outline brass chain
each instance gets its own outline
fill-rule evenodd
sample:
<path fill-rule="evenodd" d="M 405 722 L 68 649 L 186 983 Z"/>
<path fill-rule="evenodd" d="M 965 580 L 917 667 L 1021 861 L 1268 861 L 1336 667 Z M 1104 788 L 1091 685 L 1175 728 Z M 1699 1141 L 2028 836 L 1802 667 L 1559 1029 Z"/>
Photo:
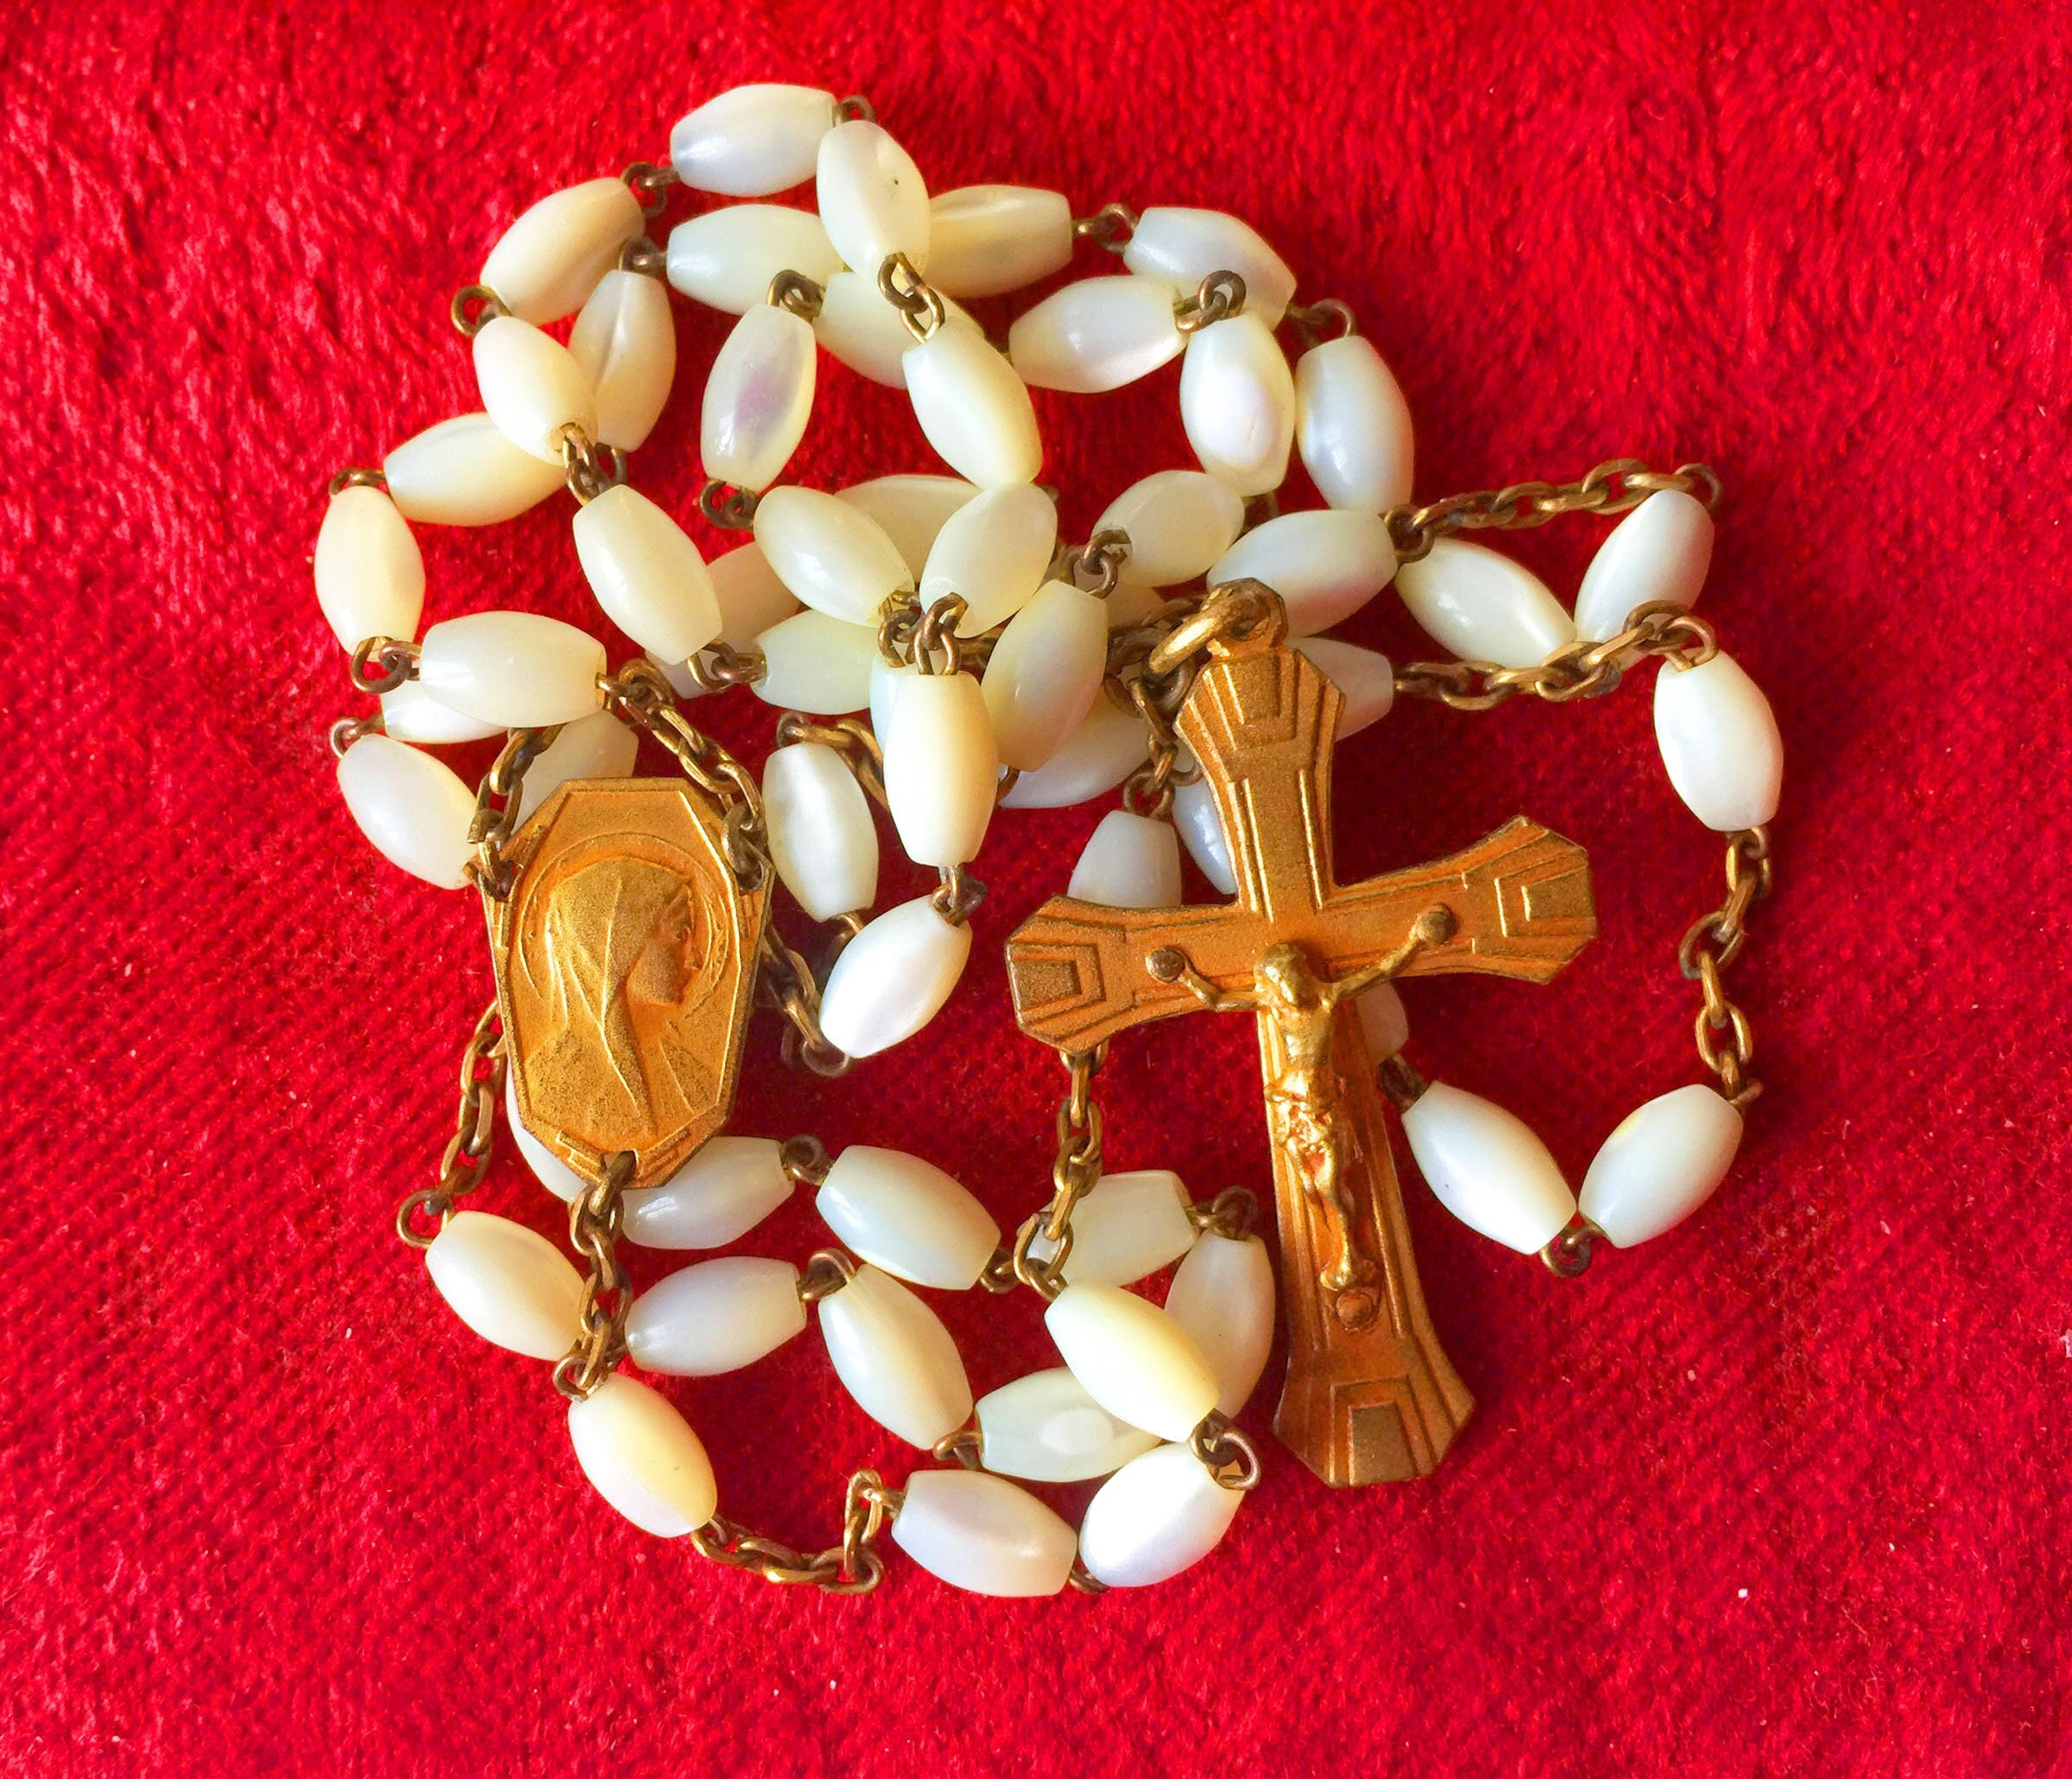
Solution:
<path fill-rule="evenodd" d="M 1047 1204 L 1020 1224 L 1003 1267 L 999 1255 L 986 1271 L 988 1289 L 1001 1289 L 992 1276 L 1008 1271 L 1048 1301 L 1064 1289 L 1063 1270 L 1071 1249 L 1071 1215 L 1077 1202 L 1102 1177 L 1103 1116 L 1091 1093 L 1092 1077 L 1107 1058 L 1106 1044 L 1090 1050 L 1059 1050 L 1056 1053 L 1069 1075 L 1069 1085 L 1056 1113 L 1056 1144 L 1052 1170 L 1053 1193 Z M 1039 1239 L 1048 1246 L 1048 1254 L 1039 1259 L 1033 1250 Z"/>
<path fill-rule="evenodd" d="M 700 1555 L 722 1565 L 754 1573 L 779 1586 L 812 1586 L 825 1593 L 847 1595 L 870 1593 L 883 1578 L 886 1565 L 875 1546 L 884 1525 L 903 1505 L 903 1492 L 887 1487 L 877 1471 L 866 1469 L 853 1473 L 845 1490 L 842 1537 L 838 1543 L 818 1551 L 805 1551 L 752 1532 L 734 1519 L 717 1513 L 706 1525 L 694 1529 L 688 1536 Z"/>
<path fill-rule="evenodd" d="M 1599 643 L 1579 640 L 1553 651 L 1539 663 L 1515 669 L 1481 660 L 1418 661 L 1406 664 L 1394 676 L 1398 695 L 1434 699 L 1458 710 L 1491 710 L 1522 691 L 1557 703 L 1609 692 L 1620 684 L 1626 670 L 1638 659 L 1672 659 L 1684 669 L 1702 665 L 1718 653 L 1712 627 L 1671 602 L 1658 602 L 1636 608 L 1618 635 Z"/>
<path fill-rule="evenodd" d="M 477 1020 L 463 1051 L 459 1070 L 459 1095 L 453 1132 L 441 1157 L 437 1185 L 411 1193 L 399 1204 L 395 1221 L 399 1237 L 413 1247 L 427 1248 L 458 1201 L 481 1184 L 493 1155 L 496 1118 L 505 1084 L 507 1054 L 497 1002 L 492 1000 Z"/>
<path fill-rule="evenodd" d="M 513 729 L 488 773 L 480 780 L 468 836 L 477 855 L 465 866 L 465 873 L 485 898 L 498 901 L 509 899 L 516 875 L 505 850 L 521 817 L 523 781 L 532 764 L 559 732 L 559 728 Z"/>
<path fill-rule="evenodd" d="M 1601 462 L 1575 481 L 1564 484 L 1528 480 L 1500 489 L 1455 495 L 1423 506 L 1405 502 L 1384 514 L 1399 563 L 1422 559 L 1437 539 L 1469 529 L 1529 529 L 1569 513 L 1617 514 L 1629 509 L 1652 493 L 1669 489 L 1694 494 L 1712 511 L 1719 503 L 1721 489 L 1718 476 L 1705 464 L 1687 464 L 1668 472 L 1651 470 L 1641 459 L 1623 457 Z"/>
<path fill-rule="evenodd" d="M 1754 1057 L 1754 1031 L 1745 1013 L 1725 994 L 1721 975 L 1741 956 L 1747 937 L 1747 918 L 1755 903 L 1767 899 L 1773 890 L 1773 859 L 1768 828 L 1759 826 L 1728 835 L 1725 859 L 1727 896 L 1720 907 L 1699 918 L 1685 932 L 1677 954 L 1682 975 L 1701 984 L 1702 1003 L 1694 1020 L 1695 1044 L 1702 1064 L 1718 1079 L 1720 1092 L 1738 1109 L 1743 1109 L 1762 1092 L 1762 1083 L 1748 1073 Z"/>
<path fill-rule="evenodd" d="M 605 1158 L 599 1177 L 578 1194 L 570 1207 L 570 1240 L 578 1255 L 589 1263 L 578 1308 L 579 1335 L 569 1353 L 556 1364 L 552 1377 L 556 1390 L 573 1401 L 592 1396 L 625 1356 L 624 1322 L 632 1301 L 631 1280 L 617 1254 L 623 1218 L 622 1192 L 635 1173 L 634 1152 L 622 1150 Z"/>

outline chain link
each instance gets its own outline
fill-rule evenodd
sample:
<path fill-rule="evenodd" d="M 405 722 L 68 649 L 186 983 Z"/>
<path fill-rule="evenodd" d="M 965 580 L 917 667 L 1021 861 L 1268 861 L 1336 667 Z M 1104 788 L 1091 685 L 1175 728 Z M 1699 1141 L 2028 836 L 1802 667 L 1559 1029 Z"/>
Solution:
<path fill-rule="evenodd" d="M 1537 664 L 1514 669 L 1481 660 L 1420 661 L 1406 664 L 1395 676 L 1395 690 L 1399 696 L 1434 699 L 1457 710 L 1485 711 L 1523 691 L 1555 703 L 1608 693 L 1620 683 L 1626 670 L 1638 659 L 1659 657 L 1678 669 L 1701 666 L 1718 653 L 1712 627 L 1671 602 L 1658 602 L 1636 608 L 1618 635 L 1601 642 L 1576 641 L 1556 650 Z"/>
<path fill-rule="evenodd" d="M 1469 529 L 1530 529 L 1568 513 L 1614 514 L 1628 510 L 1652 493 L 1669 489 L 1694 494 L 1712 511 L 1720 502 L 1721 489 L 1718 476 L 1705 464 L 1687 464 L 1668 472 L 1651 470 L 1642 459 L 1621 457 L 1600 463 L 1574 482 L 1558 484 L 1531 480 L 1497 489 L 1458 494 L 1424 506 L 1405 503 L 1383 514 L 1400 563 L 1422 559 L 1437 539 Z"/>
<path fill-rule="evenodd" d="M 555 1366 L 552 1378 L 557 1391 L 574 1401 L 592 1396 L 625 1356 L 624 1322 L 632 1301 L 631 1280 L 617 1254 L 623 1216 L 622 1193 L 634 1174 L 635 1157 L 631 1151 L 619 1151 L 605 1158 L 599 1177 L 578 1195 L 570 1207 L 570 1240 L 578 1254 L 589 1263 L 578 1308 L 579 1335 L 568 1353 Z"/>
<path fill-rule="evenodd" d="M 459 1095 L 453 1134 L 442 1152 L 436 1186 L 411 1193 L 399 1205 L 395 1220 L 399 1237 L 413 1247 L 428 1247 L 459 1200 L 481 1184 L 493 1155 L 497 1112 L 504 1089 L 508 1057 L 496 1002 L 492 1000 L 478 1018 L 463 1051 L 459 1070 Z"/>
<path fill-rule="evenodd" d="M 1747 918 L 1755 903 L 1768 899 L 1773 889 L 1773 860 L 1767 827 L 1759 826 L 1729 835 L 1724 860 L 1728 893 L 1721 906 L 1694 921 L 1679 944 L 1677 956 L 1682 975 L 1700 984 L 1702 1000 L 1694 1020 L 1695 1044 L 1701 1061 L 1718 1082 L 1720 1092 L 1738 1109 L 1743 1109 L 1761 1093 L 1763 1084 L 1749 1073 L 1754 1057 L 1754 1034 L 1745 1012 L 1726 995 L 1722 975 L 1740 956 L 1747 937 Z"/>
<path fill-rule="evenodd" d="M 722 1565 L 748 1571 L 780 1586 L 811 1586 L 826 1593 L 846 1595 L 869 1593 L 882 1580 L 886 1567 L 875 1545 L 885 1524 L 897 1513 L 904 1500 L 902 1492 L 887 1487 L 877 1472 L 866 1469 L 853 1473 L 845 1491 L 842 1540 L 837 1544 L 818 1551 L 805 1551 L 752 1532 L 734 1519 L 718 1514 L 688 1536 L 700 1555 Z"/>
<path fill-rule="evenodd" d="M 557 729 L 512 730 L 490 769 L 479 782 L 469 836 L 477 855 L 465 867 L 466 874 L 486 899 L 506 901 L 515 886 L 515 872 L 504 851 L 521 819 L 523 781 L 532 764 L 560 731 Z"/>

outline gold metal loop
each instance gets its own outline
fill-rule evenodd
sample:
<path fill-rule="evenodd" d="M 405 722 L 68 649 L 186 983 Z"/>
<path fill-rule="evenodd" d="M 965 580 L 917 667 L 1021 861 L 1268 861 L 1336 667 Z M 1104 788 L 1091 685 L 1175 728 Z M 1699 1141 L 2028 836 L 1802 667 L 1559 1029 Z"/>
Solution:
<path fill-rule="evenodd" d="M 925 342 L 947 322 L 947 310 L 942 297 L 931 287 L 903 252 L 888 256 L 877 272 L 877 287 L 887 301 L 899 312 L 902 324 L 915 340 Z"/>
<path fill-rule="evenodd" d="M 837 100 L 835 109 L 837 123 L 858 121 L 875 122 L 877 117 L 870 101 L 862 94 L 852 94 Z"/>
<path fill-rule="evenodd" d="M 856 1275 L 859 1264 L 842 1249 L 828 1248 L 814 1252 L 800 1271 L 797 1290 L 799 1299 L 803 1303 L 817 1303 L 841 1290 Z"/>
<path fill-rule="evenodd" d="M 811 324 L 817 319 L 822 310 L 825 293 L 824 286 L 794 270 L 786 269 L 775 274 L 768 286 L 765 300 L 768 306 L 784 309 Z"/>
<path fill-rule="evenodd" d="M 698 499 L 698 510 L 708 521 L 719 528 L 743 532 L 751 530 L 761 494 L 711 477 L 702 486 Z"/>
<path fill-rule="evenodd" d="M 627 243 L 621 249 L 616 263 L 617 268 L 666 282 L 667 262 L 666 250 L 644 234 Z"/>
<path fill-rule="evenodd" d="M 564 426 L 558 437 L 568 489 L 580 505 L 586 505 L 603 493 L 623 483 L 626 472 L 625 456 L 616 447 L 601 445 L 574 426 Z"/>
<path fill-rule="evenodd" d="M 983 900 L 987 893 L 986 886 L 970 875 L 963 864 L 940 867 L 938 886 L 931 894 L 931 905 L 941 918 L 954 927 L 968 924 L 970 916 Z"/>
<path fill-rule="evenodd" d="M 1110 201 L 1089 216 L 1074 218 L 1071 226 L 1075 239 L 1090 241 L 1103 249 L 1119 255 L 1123 252 L 1139 224 L 1138 214 L 1124 203 Z"/>
<path fill-rule="evenodd" d="M 665 206 L 667 191 L 680 183 L 680 177 L 673 167 L 637 161 L 622 171 L 622 179 L 640 201 L 642 215 L 650 218 L 659 215 Z"/>
<path fill-rule="evenodd" d="M 1327 298 L 1309 305 L 1290 304 L 1284 312 L 1284 319 L 1296 329 L 1307 349 L 1320 344 L 1326 338 L 1346 338 L 1358 333 L 1357 318 L 1349 303 L 1341 299 Z M 1325 327 L 1335 325 L 1337 331 L 1326 336 Z"/>
<path fill-rule="evenodd" d="M 487 286 L 477 284 L 464 287 L 456 293 L 450 303 L 449 313 L 453 325 L 463 336 L 471 339 L 492 319 L 509 315 L 510 312 L 497 293 Z"/>
<path fill-rule="evenodd" d="M 341 759 L 354 742 L 368 735 L 382 732 L 382 718 L 378 712 L 370 716 L 340 718 L 332 722 L 326 732 L 327 745 L 334 758 Z"/>
<path fill-rule="evenodd" d="M 327 484 L 328 497 L 334 498 L 347 487 L 365 486 L 386 491 L 387 486 L 385 473 L 380 469 L 354 466 L 342 470 L 332 476 Z"/>
<path fill-rule="evenodd" d="M 1557 1277 L 1576 1278 L 1587 1271 L 1591 1263 L 1596 1242 L 1605 1240 L 1603 1231 L 1592 1221 L 1578 1213 L 1570 1223 L 1538 1252 L 1542 1261 Z"/>
<path fill-rule="evenodd" d="M 976 1429 L 967 1426 L 951 1432 L 938 1441 L 932 1448 L 932 1454 L 940 1462 L 957 1464 L 969 1471 L 982 1468 L 980 1435 Z"/>
<path fill-rule="evenodd" d="M 1247 295 L 1245 280 L 1235 271 L 1216 270 L 1203 277 L 1192 297 L 1177 298 L 1174 306 L 1174 325 L 1182 334 L 1189 334 L 1242 312 Z"/>
<path fill-rule="evenodd" d="M 1189 1439 L 1190 1449 L 1209 1471 L 1219 1486 L 1235 1492 L 1246 1492 L 1256 1486 L 1264 1473 L 1255 1446 L 1220 1412 L 1213 1411 L 1193 1431 Z"/>
<path fill-rule="evenodd" d="M 417 643 L 380 636 L 363 638 L 351 652 L 348 674 L 355 689 L 373 697 L 394 691 L 417 675 L 420 651 Z"/>

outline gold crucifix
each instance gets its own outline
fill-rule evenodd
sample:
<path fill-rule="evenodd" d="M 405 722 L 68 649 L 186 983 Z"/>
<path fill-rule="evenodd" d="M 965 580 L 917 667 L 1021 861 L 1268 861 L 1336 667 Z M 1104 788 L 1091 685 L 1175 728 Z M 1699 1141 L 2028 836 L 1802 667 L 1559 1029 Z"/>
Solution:
<path fill-rule="evenodd" d="M 1453 856 L 1345 886 L 1333 880 L 1329 821 L 1330 770 L 1342 696 L 1311 662 L 1283 645 L 1286 622 L 1274 599 L 1272 620 L 1241 640 L 1216 640 L 1176 723 L 1216 798 L 1238 885 L 1235 904 L 1121 910 L 1054 897 L 1014 934 L 1008 949 L 1011 987 L 1021 1029 L 1064 1051 L 1089 1051 L 1128 1027 L 1205 1007 L 1256 1014 L 1279 1214 L 1283 1296 L 1292 1322 L 1289 1368 L 1274 1426 L 1281 1439 L 1327 1483 L 1342 1485 L 1420 1477 L 1434 1469 L 1474 1406 L 1429 1325 L 1374 1078 L 1353 997 L 1389 976 L 1469 972 L 1547 982 L 1595 933 L 1587 863 L 1582 848 L 1520 817 Z"/>

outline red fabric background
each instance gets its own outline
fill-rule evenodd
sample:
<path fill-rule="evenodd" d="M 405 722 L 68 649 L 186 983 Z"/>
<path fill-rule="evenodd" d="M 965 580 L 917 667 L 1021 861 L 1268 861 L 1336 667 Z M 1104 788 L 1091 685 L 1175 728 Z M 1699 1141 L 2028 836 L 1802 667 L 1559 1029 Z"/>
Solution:
<path fill-rule="evenodd" d="M 2068 44 L 2066 19 L 2030 8 L 1441 8 L 685 5 L 629 8 L 16 7 L 0 30 L 0 404 L 11 437 L 0 520 L 9 662 L 0 929 L 13 1005 L 0 1040 L 15 1179 L 0 1503 L 0 1754 L 16 1772 L 1365 1771 L 2015 1774 L 2072 1770 L 2066 1385 L 2072 1374 L 2067 989 Z M 1433 1318 L 1481 1406 L 1455 1458 L 1423 1485 L 1331 1494 L 1279 1453 L 1222 1551 L 1178 1582 L 1140 1595 L 1001 1605 L 955 1595 L 910 1566 L 864 1603 L 782 1593 L 634 1533 L 589 1495 L 541 1372 L 464 1334 L 388 1227 L 447 1134 L 453 1057 L 490 981 L 476 907 L 401 879 L 359 841 L 334 794 L 323 725 L 357 707 L 307 587 L 325 476 L 474 400 L 445 305 L 507 218 L 549 188 L 661 152 L 676 115 L 726 85 L 774 77 L 868 92 L 938 187 L 993 178 L 1058 185 L 1075 199 L 1222 205 L 1257 222 L 1317 293 L 1349 295 L 1411 395 L 1424 495 L 1637 455 L 1715 463 L 1730 489 L 1705 612 L 1773 696 L 1790 751 L 1777 899 L 1740 975 L 1771 1085 L 1731 1183 L 1686 1229 L 1565 1284 L 1450 1221 L 1406 1172 Z M 1575 709 L 1403 710 L 1346 748 L 1338 830 L 1348 875 L 1432 855 L 1523 810 L 1590 847 L 1604 937 L 1551 990 L 1443 980 L 1412 987 L 1414 1057 L 1526 1115 L 1573 1172 L 1632 1103 L 1694 1076 L 1675 940 L 1715 892 L 1716 848 L 1677 806 L 1653 757 L 1646 687 Z M 1040 1195 L 1057 1069 L 1009 1029 L 998 942 L 1064 872 L 1096 809 L 1001 819 L 973 970 L 927 1040 L 826 1086 L 777 1069 L 764 1024 L 736 1128 L 907 1145 L 957 1170 L 1008 1223 Z M 824 1542 L 850 1468 L 909 1459 L 845 1402 L 811 1334 L 749 1374 L 677 1390 L 715 1454 L 729 1510 L 783 1536 Z M 1101 1083 L 1117 1163 L 1175 1165 L 1200 1192 L 1266 1179 L 1250 1031 L 1200 1020 L 1125 1044 Z M 499 604 L 587 616 L 559 502 L 490 533 L 425 532 L 433 616 Z M 1040 404 L 1072 534 L 1130 479 L 1186 460 L 1166 375 L 1125 395 Z M 800 480 L 932 467 L 900 399 L 831 367 Z M 696 393 L 724 319 L 680 306 L 680 400 L 634 474 L 679 510 L 695 490 Z M 1028 1294 L 945 1303 L 980 1390 L 1047 1359 Z M 1571 520 L 1515 546 L 1567 593 L 1603 526 Z M 509 1158 L 480 1202 L 553 1230 L 555 1209 Z M 720 735 L 760 759 L 769 713 L 742 697 L 707 708 Z M 1401 655 L 1418 644 L 1388 595 L 1349 630 Z M 803 1204 L 750 1244 L 796 1256 L 814 1240 Z"/>

